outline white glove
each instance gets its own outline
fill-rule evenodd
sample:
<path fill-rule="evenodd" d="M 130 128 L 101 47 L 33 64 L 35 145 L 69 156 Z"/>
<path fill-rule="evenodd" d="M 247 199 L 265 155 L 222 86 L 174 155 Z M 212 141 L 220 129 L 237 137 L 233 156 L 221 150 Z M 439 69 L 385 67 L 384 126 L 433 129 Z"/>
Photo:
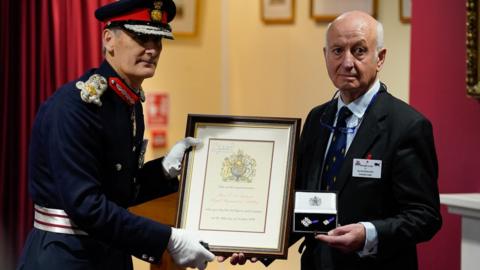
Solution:
<path fill-rule="evenodd" d="M 201 144 L 201 140 L 191 137 L 187 137 L 182 140 L 176 143 L 171 149 L 167 155 L 163 158 L 162 164 L 165 170 L 171 177 L 175 177 L 179 175 L 181 169 L 181 165 L 184 154 L 186 150 L 192 146 L 196 146 Z"/>
<path fill-rule="evenodd" d="M 172 228 L 171 236 L 167 248 L 171 256 L 176 264 L 181 267 L 186 267 L 197 268 L 201 270 L 205 269 L 209 261 L 212 261 L 216 256 L 201 245 L 198 237 L 191 233 L 185 230 L 181 229 Z"/>

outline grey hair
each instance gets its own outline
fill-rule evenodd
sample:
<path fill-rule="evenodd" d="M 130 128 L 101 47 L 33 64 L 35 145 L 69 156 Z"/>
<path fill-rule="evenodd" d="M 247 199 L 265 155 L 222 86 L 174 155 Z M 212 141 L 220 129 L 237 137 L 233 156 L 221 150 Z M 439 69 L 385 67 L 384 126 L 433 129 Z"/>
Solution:
<path fill-rule="evenodd" d="M 377 33 L 376 34 L 377 52 L 384 48 L 384 30 L 382 22 L 376 21 L 377 25 L 376 24 L 376 29 Z"/>
<path fill-rule="evenodd" d="M 377 20 L 376 21 L 376 48 L 377 52 L 384 48 L 384 31 L 383 24 Z M 328 42 L 328 32 L 332 24 L 332 22 L 330 22 L 327 26 L 325 34 L 325 47 L 327 47 Z"/>
<path fill-rule="evenodd" d="M 111 27 L 113 28 L 109 28 L 114 34 L 115 35 L 119 34 L 118 33 L 121 29 L 117 27 Z M 107 50 L 106 52 L 106 48 L 102 37 L 102 53 L 105 57 Z"/>

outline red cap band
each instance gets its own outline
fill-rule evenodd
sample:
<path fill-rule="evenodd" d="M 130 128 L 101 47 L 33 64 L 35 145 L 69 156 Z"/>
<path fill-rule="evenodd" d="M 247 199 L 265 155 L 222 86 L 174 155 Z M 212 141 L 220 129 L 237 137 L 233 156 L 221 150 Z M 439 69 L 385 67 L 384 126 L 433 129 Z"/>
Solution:
<path fill-rule="evenodd" d="M 151 21 L 151 18 L 149 9 L 145 8 L 143 9 L 137 9 L 132 11 L 128 13 L 123 14 L 119 16 L 111 18 L 108 20 L 109 22 L 122 21 L 132 20 L 141 21 Z"/>

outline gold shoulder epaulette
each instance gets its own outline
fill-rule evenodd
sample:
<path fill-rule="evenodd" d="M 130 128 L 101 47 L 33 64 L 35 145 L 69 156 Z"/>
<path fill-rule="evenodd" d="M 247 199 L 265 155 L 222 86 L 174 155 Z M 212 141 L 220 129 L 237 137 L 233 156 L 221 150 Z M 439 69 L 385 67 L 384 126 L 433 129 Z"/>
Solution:
<path fill-rule="evenodd" d="M 101 96 L 108 87 L 107 80 L 103 77 L 97 74 L 93 74 L 86 82 L 80 81 L 76 82 L 76 87 L 81 90 L 80 95 L 82 100 L 87 103 L 93 103 L 99 106 L 102 106 L 102 103 L 100 99 Z"/>

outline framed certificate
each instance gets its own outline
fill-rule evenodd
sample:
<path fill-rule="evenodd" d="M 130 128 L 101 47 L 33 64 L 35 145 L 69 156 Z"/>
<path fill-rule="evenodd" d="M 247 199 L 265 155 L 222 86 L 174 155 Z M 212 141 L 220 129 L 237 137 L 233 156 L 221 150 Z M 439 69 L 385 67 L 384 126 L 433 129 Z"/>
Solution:
<path fill-rule="evenodd" d="M 202 145 L 196 147 L 186 155 L 184 160 L 177 218 L 177 227 L 187 229 L 199 235 L 203 241 L 208 243 L 211 251 L 217 255 L 229 255 L 235 252 L 243 252 L 248 257 L 287 258 L 288 238 L 291 224 L 294 170 L 295 166 L 295 151 L 300 129 L 301 120 L 294 118 L 269 118 L 203 115 L 188 115 L 186 136 L 192 136 L 202 140 Z"/>

